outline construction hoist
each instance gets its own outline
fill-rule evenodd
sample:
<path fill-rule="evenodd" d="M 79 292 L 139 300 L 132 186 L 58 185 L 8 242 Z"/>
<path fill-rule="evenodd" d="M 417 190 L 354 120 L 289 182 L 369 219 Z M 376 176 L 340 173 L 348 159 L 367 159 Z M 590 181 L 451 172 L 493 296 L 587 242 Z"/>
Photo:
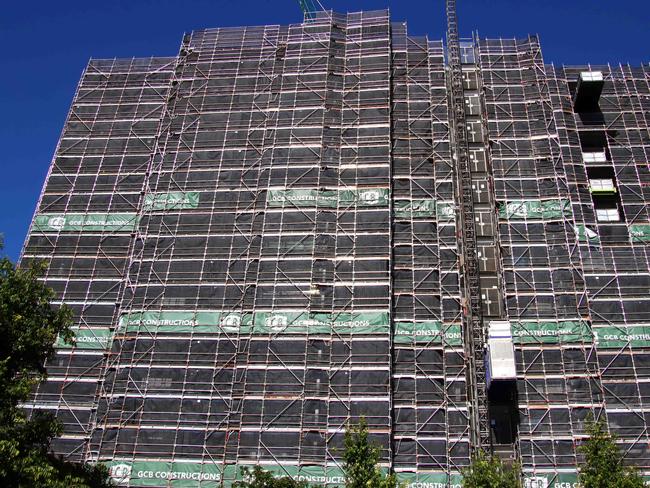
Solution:
<path fill-rule="evenodd" d="M 486 370 L 484 360 L 484 351 L 485 335 L 482 316 L 481 293 L 479 277 L 479 266 L 475 225 L 472 184 L 470 168 L 462 69 L 457 17 L 455 0 L 446 0 L 448 66 L 451 115 L 451 129 L 459 205 L 460 246 L 461 244 L 465 302 L 463 322 L 463 339 L 467 370 L 467 388 L 470 422 L 470 444 L 472 451 L 490 448 L 490 432 L 487 396 Z"/>

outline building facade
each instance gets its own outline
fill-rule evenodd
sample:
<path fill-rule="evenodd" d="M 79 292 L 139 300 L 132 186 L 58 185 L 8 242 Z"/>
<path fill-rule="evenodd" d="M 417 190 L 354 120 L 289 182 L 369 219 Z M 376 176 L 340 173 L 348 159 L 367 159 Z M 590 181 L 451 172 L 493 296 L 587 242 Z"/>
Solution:
<path fill-rule="evenodd" d="M 52 446 L 69 459 L 108 463 L 115 481 L 129 486 L 228 486 L 240 476 L 239 467 L 259 464 L 275 472 L 334 486 L 342 483 L 341 454 L 346 423 L 366 417 L 373 441 L 381 447 L 382 466 L 415 486 L 456 486 L 473 450 L 468 398 L 473 377 L 466 347 L 465 255 L 459 245 L 459 188 L 444 43 L 408 35 L 405 23 L 391 22 L 387 10 L 346 14 L 322 12 L 302 24 L 201 30 L 184 37 L 178 56 L 166 58 L 91 60 L 83 72 L 26 241 L 21 260 L 46 259 L 50 264 L 44 280 L 75 313 L 76 344 L 60 343 L 46 382 L 39 385 L 26 409 L 50 409 L 64 424 L 65 432 Z M 506 323 L 517 375 L 504 381 L 493 374 L 484 399 L 493 450 L 522 462 L 529 488 L 574 483 L 586 415 L 604 416 L 629 461 L 650 476 L 650 217 L 646 203 L 650 198 L 650 66 L 555 67 L 544 63 L 537 37 L 522 39 L 474 39 L 461 44 L 482 312 L 486 333 Z"/>

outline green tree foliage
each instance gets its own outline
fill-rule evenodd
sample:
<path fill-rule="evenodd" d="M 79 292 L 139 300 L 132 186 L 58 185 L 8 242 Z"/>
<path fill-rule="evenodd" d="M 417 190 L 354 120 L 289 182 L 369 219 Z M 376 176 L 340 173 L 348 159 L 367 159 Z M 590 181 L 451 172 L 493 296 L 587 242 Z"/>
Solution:
<path fill-rule="evenodd" d="M 477 455 L 472 458 L 471 464 L 467 469 L 462 471 L 463 479 L 462 486 L 465 488 L 521 488 L 521 476 L 519 466 L 515 465 L 511 467 L 504 464 L 498 457 L 486 455 L 482 450 Z"/>
<path fill-rule="evenodd" d="M 62 431 L 52 414 L 36 412 L 30 420 L 19 407 L 20 403 L 28 400 L 32 388 L 46 377 L 44 362 L 54 355 L 53 343 L 59 335 L 69 342 L 74 339 L 70 329 L 71 313 L 67 308 L 54 309 L 50 303 L 54 296 L 53 292 L 37 280 L 46 268 L 41 263 L 18 269 L 6 258 L 0 258 L 0 370 L 0 463 L 0 486 L 57 488 L 82 487 L 111 487 L 105 467 L 69 463 L 55 457 L 48 452 L 51 440 Z"/>
<path fill-rule="evenodd" d="M 361 418 L 359 425 L 347 426 L 345 434 L 345 450 L 343 455 L 344 465 L 344 470 L 346 478 L 346 488 L 396 488 L 398 484 L 394 474 L 386 476 L 383 474 L 378 465 L 380 457 L 380 449 L 369 442 L 368 437 L 368 427 L 365 418 Z"/>
<path fill-rule="evenodd" d="M 288 476 L 280 477 L 274 477 L 272 473 L 264 470 L 260 466 L 255 466 L 252 470 L 248 468 L 242 468 L 241 471 L 244 481 L 238 481 L 233 484 L 233 488 L 307 488 L 311 485 L 304 481 L 297 481 Z"/>
<path fill-rule="evenodd" d="M 367 422 L 362 418 L 359 424 L 353 426 L 347 425 L 345 436 L 345 449 L 343 454 L 346 488 L 399 488 L 395 475 L 384 475 L 378 465 L 380 457 L 380 449 L 369 442 Z M 270 473 L 257 466 L 253 469 L 243 468 L 242 473 L 244 481 L 239 481 L 234 484 L 234 488 L 316 488 L 304 481 L 297 481 L 289 477 L 276 478 Z"/>
<path fill-rule="evenodd" d="M 579 481 L 581 488 L 641 488 L 645 486 L 643 480 L 636 470 L 623 464 L 623 457 L 615 442 L 615 437 L 608 432 L 603 420 L 595 421 L 590 416 L 587 420 L 587 432 L 590 436 L 578 449 L 584 454 L 585 460 L 584 465 L 580 467 Z"/>

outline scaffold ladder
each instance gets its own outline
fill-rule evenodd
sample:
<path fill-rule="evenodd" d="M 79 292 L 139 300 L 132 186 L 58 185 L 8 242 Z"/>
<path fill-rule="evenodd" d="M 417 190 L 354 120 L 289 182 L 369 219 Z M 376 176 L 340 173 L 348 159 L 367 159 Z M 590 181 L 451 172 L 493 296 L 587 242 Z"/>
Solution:
<path fill-rule="evenodd" d="M 473 452 L 490 447 L 490 437 L 487 400 L 486 374 L 484 363 L 484 331 L 483 324 L 476 235 L 474 224 L 474 212 L 467 132 L 467 127 L 457 17 L 455 0 L 446 0 L 448 62 L 450 79 L 450 84 L 453 144 L 456 162 L 456 185 L 460 211 L 459 218 L 464 282 L 465 308 L 463 323 L 463 336 L 467 373 L 467 387 L 470 415 L 470 445 Z"/>

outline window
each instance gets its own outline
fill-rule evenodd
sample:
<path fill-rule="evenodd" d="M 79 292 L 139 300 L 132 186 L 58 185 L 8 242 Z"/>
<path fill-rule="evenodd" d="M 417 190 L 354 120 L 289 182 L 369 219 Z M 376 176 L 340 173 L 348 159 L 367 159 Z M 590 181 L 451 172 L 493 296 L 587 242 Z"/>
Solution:
<path fill-rule="evenodd" d="M 607 160 L 606 152 L 604 151 L 583 151 L 583 161 L 586 163 L 597 163 L 606 162 Z"/>
<path fill-rule="evenodd" d="M 617 208 L 596 208 L 596 217 L 599 222 L 615 222 L 620 221 L 620 217 L 619 212 Z"/>
<path fill-rule="evenodd" d="M 580 75 L 580 80 L 584 82 L 592 82 L 603 81 L 603 75 L 601 71 L 594 71 L 592 72 L 581 72 Z"/>
<path fill-rule="evenodd" d="M 590 188 L 591 192 L 595 193 L 602 192 L 606 192 L 610 193 L 612 192 L 616 192 L 616 189 L 613 180 L 608 178 L 603 179 L 590 179 Z"/>

